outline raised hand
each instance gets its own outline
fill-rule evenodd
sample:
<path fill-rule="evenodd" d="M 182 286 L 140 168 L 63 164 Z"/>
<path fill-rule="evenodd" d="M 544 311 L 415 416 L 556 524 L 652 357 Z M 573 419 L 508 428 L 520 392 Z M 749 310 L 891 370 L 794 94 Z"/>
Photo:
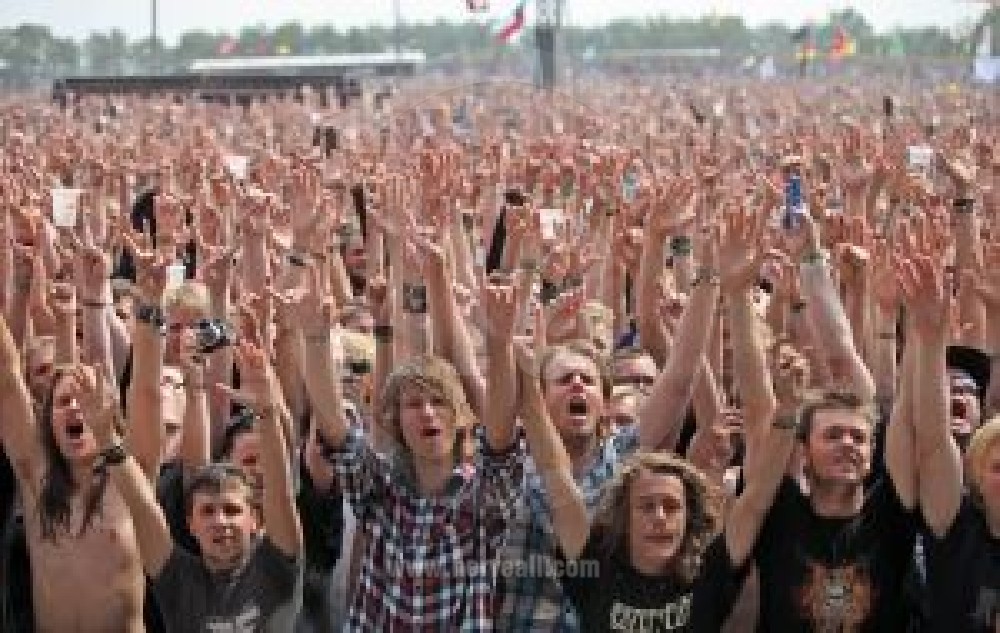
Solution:
<path fill-rule="evenodd" d="M 325 290 L 321 273 L 317 267 L 311 265 L 306 268 L 307 274 L 307 286 L 298 293 L 293 311 L 295 321 L 299 327 L 307 336 L 331 331 L 336 322 L 336 311 L 332 296 Z"/>
<path fill-rule="evenodd" d="M 896 272 L 901 294 L 914 330 L 918 336 L 925 340 L 942 341 L 947 336 L 954 306 L 950 289 L 946 284 L 943 263 L 924 254 L 918 253 L 908 259 L 900 258 L 896 261 Z"/>
<path fill-rule="evenodd" d="M 521 299 L 520 282 L 520 276 L 516 274 L 512 276 L 493 274 L 485 278 L 482 284 L 481 300 L 485 315 L 488 320 L 486 332 L 487 336 L 499 341 L 512 340 Z"/>
<path fill-rule="evenodd" d="M 724 218 L 724 228 L 718 248 L 718 273 L 723 290 L 736 292 L 748 290 L 757 280 L 761 266 L 762 254 L 760 247 L 764 225 L 761 214 L 730 207 Z"/>
<path fill-rule="evenodd" d="M 71 393 L 79 402 L 84 419 L 98 441 L 102 445 L 108 444 L 116 432 L 120 433 L 124 429 L 117 428 L 121 411 L 118 401 L 116 389 L 106 380 L 107 373 L 100 365 L 92 367 L 82 364 L 76 364 L 69 371 L 69 381 L 72 386 Z"/>
<path fill-rule="evenodd" d="M 112 263 L 110 257 L 100 247 L 83 245 L 77 249 L 74 259 L 74 279 L 76 283 L 78 296 L 84 301 L 95 302 L 107 300 L 108 281 L 112 270 Z"/>
<path fill-rule="evenodd" d="M 167 268 L 173 262 L 166 254 L 152 250 L 148 236 L 128 230 L 123 236 L 127 248 L 133 255 L 136 271 L 136 282 L 134 288 L 140 299 L 147 305 L 162 306 L 167 283 Z"/>
<path fill-rule="evenodd" d="M 771 374 L 778 415 L 796 413 L 804 403 L 809 385 L 810 374 L 808 361 L 790 345 L 780 344 L 774 346 L 771 358 Z"/>

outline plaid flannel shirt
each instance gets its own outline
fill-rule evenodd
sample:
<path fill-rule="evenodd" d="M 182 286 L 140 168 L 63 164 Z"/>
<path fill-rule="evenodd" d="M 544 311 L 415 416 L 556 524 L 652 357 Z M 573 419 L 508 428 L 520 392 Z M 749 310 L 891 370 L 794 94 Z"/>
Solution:
<path fill-rule="evenodd" d="M 351 428 L 345 445 L 328 456 L 357 517 L 359 529 L 366 533 L 365 550 L 346 630 L 385 633 L 397 631 L 452 631 L 471 632 L 492 631 L 494 623 L 496 557 L 512 513 L 523 492 L 523 451 L 519 444 L 502 453 L 491 453 L 480 434 L 475 469 L 456 468 L 447 484 L 446 493 L 436 498 L 421 497 L 384 456 L 375 452 L 361 429 Z"/>
<path fill-rule="evenodd" d="M 575 610 L 564 592 L 557 572 L 561 558 L 545 489 L 533 461 L 529 459 L 525 469 L 527 487 L 525 503 L 515 516 L 501 554 L 499 586 L 502 593 L 496 627 L 498 631 L 531 633 L 576 631 L 580 629 Z M 590 513 L 595 510 L 602 486 L 615 474 L 617 466 L 639 448 L 638 426 L 620 428 L 603 442 L 594 463 L 577 481 Z"/>

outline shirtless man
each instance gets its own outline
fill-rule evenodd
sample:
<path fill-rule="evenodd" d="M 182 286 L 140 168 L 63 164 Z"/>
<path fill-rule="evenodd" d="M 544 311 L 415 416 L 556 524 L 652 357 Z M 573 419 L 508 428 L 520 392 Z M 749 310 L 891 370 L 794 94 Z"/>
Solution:
<path fill-rule="evenodd" d="M 0 317 L 0 412 L 0 439 L 13 464 L 24 509 L 31 569 L 36 631 L 43 633 L 104 631 L 111 632 L 142 632 L 143 578 L 139 554 L 130 516 L 116 490 L 92 471 L 98 454 L 96 441 L 81 416 L 73 377 L 58 372 L 37 417 L 21 370 L 21 359 L 5 320 Z"/>
<path fill-rule="evenodd" d="M 13 465 L 23 505 L 31 569 L 36 631 L 40 633 L 126 633 L 143 632 L 144 578 L 137 539 L 129 511 L 107 474 L 94 469 L 102 458 L 99 445 L 81 410 L 78 369 L 56 371 L 38 409 L 34 407 L 23 373 L 19 351 L 4 318 L 0 321 L 0 440 Z M 148 253 L 139 253 L 135 246 L 137 278 L 135 288 L 142 308 L 136 311 L 132 336 L 134 376 L 129 388 L 128 415 L 131 424 L 159 423 L 164 342 L 161 335 L 163 297 L 166 284 L 166 260 Z M 108 297 L 91 305 L 111 304 Z"/>

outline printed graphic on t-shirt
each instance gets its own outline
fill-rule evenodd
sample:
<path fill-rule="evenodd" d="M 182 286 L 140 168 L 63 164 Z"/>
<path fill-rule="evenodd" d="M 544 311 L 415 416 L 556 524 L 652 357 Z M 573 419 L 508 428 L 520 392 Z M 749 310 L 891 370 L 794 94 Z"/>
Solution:
<path fill-rule="evenodd" d="M 612 606 L 610 614 L 610 631 L 626 631 L 640 633 L 657 633 L 681 629 L 687 625 L 689 620 L 692 596 L 688 594 L 659 608 L 637 608 L 616 601 Z"/>
<path fill-rule="evenodd" d="M 206 631 L 209 633 L 253 633 L 259 629 L 257 627 L 260 616 L 260 609 L 255 605 L 251 605 L 244 610 L 239 616 L 214 618 L 206 623 Z"/>
<path fill-rule="evenodd" d="M 820 562 L 809 560 L 806 563 L 807 570 L 804 582 L 799 591 L 799 605 L 802 617 L 813 625 L 813 630 L 822 633 L 848 633 L 859 631 L 871 613 L 874 601 L 872 582 L 868 573 L 861 565 L 854 563 L 839 567 L 827 566 Z"/>
<path fill-rule="evenodd" d="M 976 603 L 975 611 L 972 615 L 972 620 L 977 626 L 986 627 L 992 626 L 994 630 L 1000 633 L 1000 590 L 988 587 L 980 587 Z"/>

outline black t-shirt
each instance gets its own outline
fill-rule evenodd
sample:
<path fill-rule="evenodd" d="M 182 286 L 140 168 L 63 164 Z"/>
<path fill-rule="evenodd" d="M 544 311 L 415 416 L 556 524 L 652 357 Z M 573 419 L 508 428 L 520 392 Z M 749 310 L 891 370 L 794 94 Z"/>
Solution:
<path fill-rule="evenodd" d="M 175 547 L 159 575 L 151 580 L 152 591 L 161 606 L 169 633 L 214 633 L 218 631 L 239 631 L 249 633 L 275 633 L 293 630 L 293 623 L 301 605 L 302 561 L 286 557 L 265 536 L 258 541 L 245 566 L 228 574 L 214 573 L 208 570 L 202 560 L 181 548 Z"/>
<path fill-rule="evenodd" d="M 766 518 L 750 559 L 757 564 L 760 580 L 759 631 L 781 633 L 824 631 L 853 631 L 859 633 L 905 631 L 909 625 L 912 603 L 908 582 L 913 560 L 917 521 L 913 514 L 902 507 L 887 476 L 880 478 L 868 489 L 862 509 L 854 518 L 826 518 L 817 515 L 795 481 L 786 477 Z M 697 631 L 717 631 L 728 615 L 751 565 L 750 561 L 740 569 L 734 568 L 722 535 L 710 546 L 696 592 L 693 619 Z"/>
<path fill-rule="evenodd" d="M 577 561 L 560 561 L 565 565 L 562 576 L 563 587 L 576 609 L 583 632 L 601 633 L 609 631 L 678 632 L 688 631 L 693 587 L 670 576 L 649 576 L 636 571 L 629 562 L 618 556 L 606 557 L 598 548 L 593 534 Z"/>
<path fill-rule="evenodd" d="M 994 633 L 1000 629 L 1000 539 L 992 536 L 982 513 L 966 497 L 951 528 L 942 539 L 937 539 L 928 530 L 924 539 L 927 562 L 928 595 L 930 610 L 927 631 L 954 633 Z"/>

